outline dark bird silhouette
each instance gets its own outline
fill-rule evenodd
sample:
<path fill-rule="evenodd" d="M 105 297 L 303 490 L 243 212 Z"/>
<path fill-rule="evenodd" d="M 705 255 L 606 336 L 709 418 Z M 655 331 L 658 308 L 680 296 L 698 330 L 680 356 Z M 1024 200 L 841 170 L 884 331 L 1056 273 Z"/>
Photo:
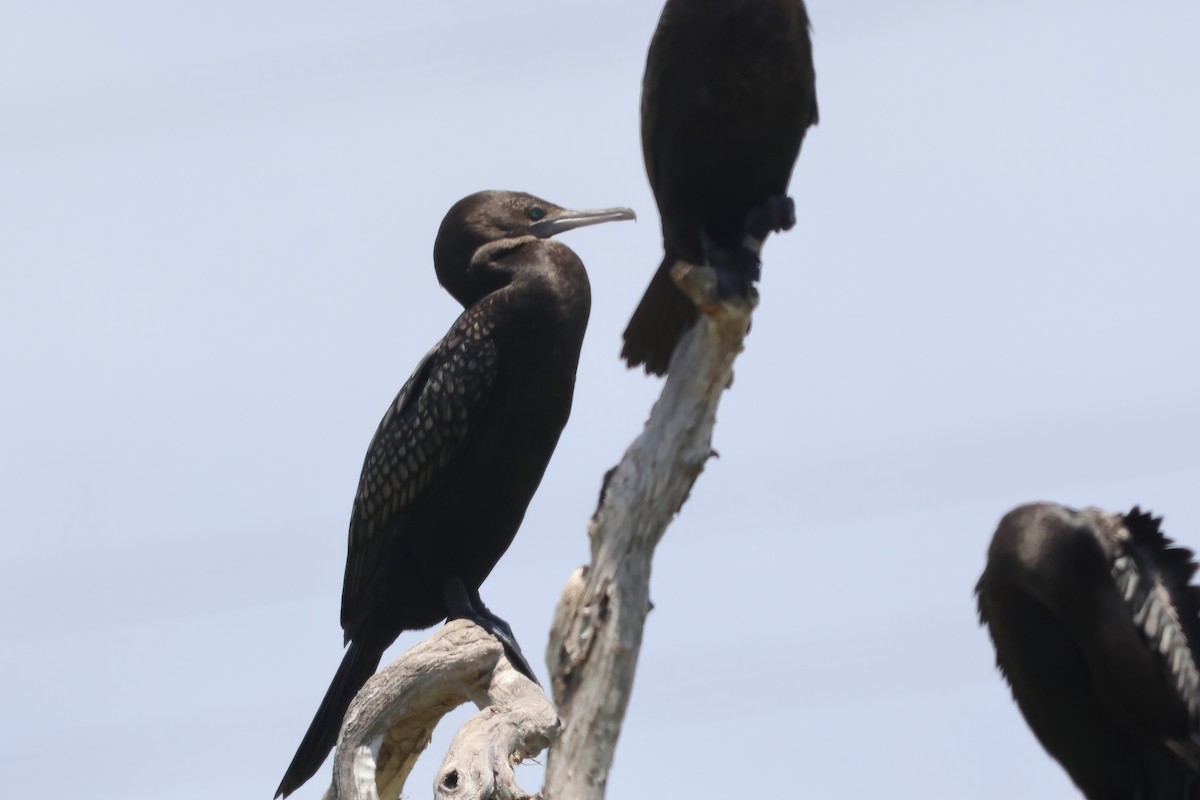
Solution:
<path fill-rule="evenodd" d="M 584 266 L 572 250 L 548 237 L 576 227 L 635 217 L 627 208 L 573 212 L 524 193 L 488 191 L 474 194 L 456 203 L 443 219 L 433 250 L 438 281 L 465 309 L 438 344 L 423 358 L 383 417 L 368 448 L 352 510 L 340 619 L 349 648 L 275 796 L 287 796 L 314 775 L 332 749 L 349 703 L 376 668 L 383 653 L 402 631 L 429 627 L 448 617 L 470 619 L 497 636 L 518 668 L 536 681 L 507 624 L 486 609 L 478 589 L 510 544 L 538 486 L 570 412 L 578 360 L 590 310 L 590 287 Z"/>
<path fill-rule="evenodd" d="M 1035 735 L 1089 800 L 1194 800 L 1200 797 L 1200 591 L 1189 584 L 1197 568 L 1191 551 L 1177 546 L 1160 531 L 1161 520 L 1136 508 L 1124 515 L 1045 504 L 1019 506 L 1003 518 L 989 548 L 987 565 L 977 587 L 979 613 L 995 644 L 998 667 L 1010 685 L 1017 704 Z"/>
<path fill-rule="evenodd" d="M 669 272 L 677 260 L 717 269 L 719 293 L 724 297 L 747 293 L 759 274 L 759 251 L 769 232 L 790 229 L 795 221 L 793 202 L 785 194 L 806 130 L 819 121 L 808 16 L 803 0 L 668 0 L 650 46 L 643 82 L 641 113 L 644 162 L 661 216 L 665 256 L 624 333 L 622 356 L 632 367 L 643 363 L 648 373 L 664 374 L 677 341 L 697 318 L 697 307 L 674 285 Z"/>

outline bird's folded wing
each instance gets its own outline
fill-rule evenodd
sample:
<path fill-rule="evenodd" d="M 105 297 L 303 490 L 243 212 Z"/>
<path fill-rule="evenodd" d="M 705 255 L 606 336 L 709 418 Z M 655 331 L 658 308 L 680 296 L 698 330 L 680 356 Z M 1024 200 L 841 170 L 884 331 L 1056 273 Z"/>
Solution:
<path fill-rule="evenodd" d="M 1113 563 L 1114 582 L 1144 642 L 1160 661 L 1163 673 L 1181 702 L 1187 707 L 1190 731 L 1194 735 L 1200 734 L 1200 672 L 1195 649 L 1200 638 L 1200 589 L 1189 584 L 1197 570 L 1193 551 L 1176 545 L 1160 531 L 1161 519 L 1136 508 L 1122 516 L 1129 536 L 1121 541 L 1122 546 Z"/>
<path fill-rule="evenodd" d="M 342 624 L 348 635 L 386 549 L 399 535 L 406 516 L 429 489 L 436 486 L 458 456 L 487 400 L 498 370 L 498 349 L 487 328 L 465 313 L 444 339 L 426 355 L 386 412 L 368 448 L 352 512 L 342 602 Z"/>

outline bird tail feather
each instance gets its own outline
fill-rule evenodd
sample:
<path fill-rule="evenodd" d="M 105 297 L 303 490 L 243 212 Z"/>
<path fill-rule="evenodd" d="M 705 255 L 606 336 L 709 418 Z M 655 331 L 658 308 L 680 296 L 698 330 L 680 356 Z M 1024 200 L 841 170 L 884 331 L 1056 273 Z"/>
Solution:
<path fill-rule="evenodd" d="M 678 342 L 697 319 L 697 309 L 690 299 L 675 285 L 670 275 L 670 270 L 676 259 L 668 253 L 653 278 L 623 334 L 624 344 L 621 355 L 631 368 L 643 364 L 649 374 L 664 375 L 667 371 L 671 356 Z"/>
<path fill-rule="evenodd" d="M 343 719 L 353 698 L 375 671 L 382 656 L 382 650 L 357 641 L 351 643 L 311 723 L 278 788 L 275 797 L 286 797 L 306 782 L 317 772 L 336 743 Z"/>

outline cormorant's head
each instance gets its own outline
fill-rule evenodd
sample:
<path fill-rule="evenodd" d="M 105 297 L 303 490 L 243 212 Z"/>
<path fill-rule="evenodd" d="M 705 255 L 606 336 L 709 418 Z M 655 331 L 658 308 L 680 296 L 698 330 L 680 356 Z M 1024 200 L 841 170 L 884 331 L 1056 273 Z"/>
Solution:
<path fill-rule="evenodd" d="M 1118 518 L 1094 508 L 1076 509 L 1055 503 L 1039 502 L 1020 506 L 1007 513 L 1001 520 L 988 550 L 988 570 L 1003 572 L 1008 579 L 1044 602 L 1051 603 L 1050 594 L 1055 594 L 1067 583 L 1077 590 L 1081 582 L 1108 577 L 1107 563 Z M 1061 576 L 1063 571 L 1074 571 L 1068 579 Z"/>
<path fill-rule="evenodd" d="M 434 261 L 439 283 L 464 306 L 469 306 L 481 297 L 503 285 L 509 279 L 505 276 L 487 274 L 475 256 L 479 249 L 496 242 L 519 244 L 521 240 L 544 239 L 574 228 L 611 221 L 635 219 L 635 213 L 626 207 L 580 211 L 566 209 L 526 193 L 503 191 L 482 191 L 466 197 L 454 204 L 443 219 L 434 246 Z"/>

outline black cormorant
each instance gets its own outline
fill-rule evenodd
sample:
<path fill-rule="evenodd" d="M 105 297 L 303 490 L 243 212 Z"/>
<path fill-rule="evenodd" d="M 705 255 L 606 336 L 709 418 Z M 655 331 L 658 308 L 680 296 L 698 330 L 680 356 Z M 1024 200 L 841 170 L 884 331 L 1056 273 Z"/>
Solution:
<path fill-rule="evenodd" d="M 622 356 L 631 367 L 642 363 L 649 373 L 664 374 L 677 341 L 696 319 L 697 308 L 673 283 L 669 271 L 677 260 L 716 268 L 721 296 L 745 294 L 759 274 L 758 252 L 769 231 L 790 229 L 795 222 L 793 202 L 785 194 L 806 130 L 818 120 L 809 20 L 803 0 L 668 0 L 650 46 L 643 82 L 641 113 L 643 153 L 648 177 L 660 211 L 666 255 L 624 333 Z"/>
<path fill-rule="evenodd" d="M 1053 504 L 1031 504 L 1015 509 L 1003 518 L 988 551 L 987 565 L 977 587 L 979 613 L 995 645 L 998 667 L 1009 683 L 1018 706 L 1035 735 L 1089 800 L 1196 800 L 1200 795 L 1200 591 L 1188 584 L 1197 568 L 1191 551 L 1175 545 L 1160 532 L 1160 520 L 1135 508 L 1127 514 L 1110 514 L 1094 509 L 1076 510 Z"/>
<path fill-rule="evenodd" d="M 478 589 L 510 544 L 538 486 L 570 412 L 579 354 L 590 311 L 590 288 L 584 266 L 572 250 L 548 237 L 576 227 L 635 217 L 627 208 L 573 212 L 524 193 L 490 191 L 474 194 L 456 203 L 443 219 L 433 250 L 438 281 L 466 309 L 438 344 L 423 358 L 383 417 L 368 448 L 352 510 L 340 619 L 349 648 L 276 794 L 289 795 L 317 771 L 334 744 L 350 700 L 374 672 L 383 653 L 402 631 L 429 627 L 447 618 L 469 618 L 499 637 L 516 666 L 533 679 L 508 626 L 483 605 Z"/>

